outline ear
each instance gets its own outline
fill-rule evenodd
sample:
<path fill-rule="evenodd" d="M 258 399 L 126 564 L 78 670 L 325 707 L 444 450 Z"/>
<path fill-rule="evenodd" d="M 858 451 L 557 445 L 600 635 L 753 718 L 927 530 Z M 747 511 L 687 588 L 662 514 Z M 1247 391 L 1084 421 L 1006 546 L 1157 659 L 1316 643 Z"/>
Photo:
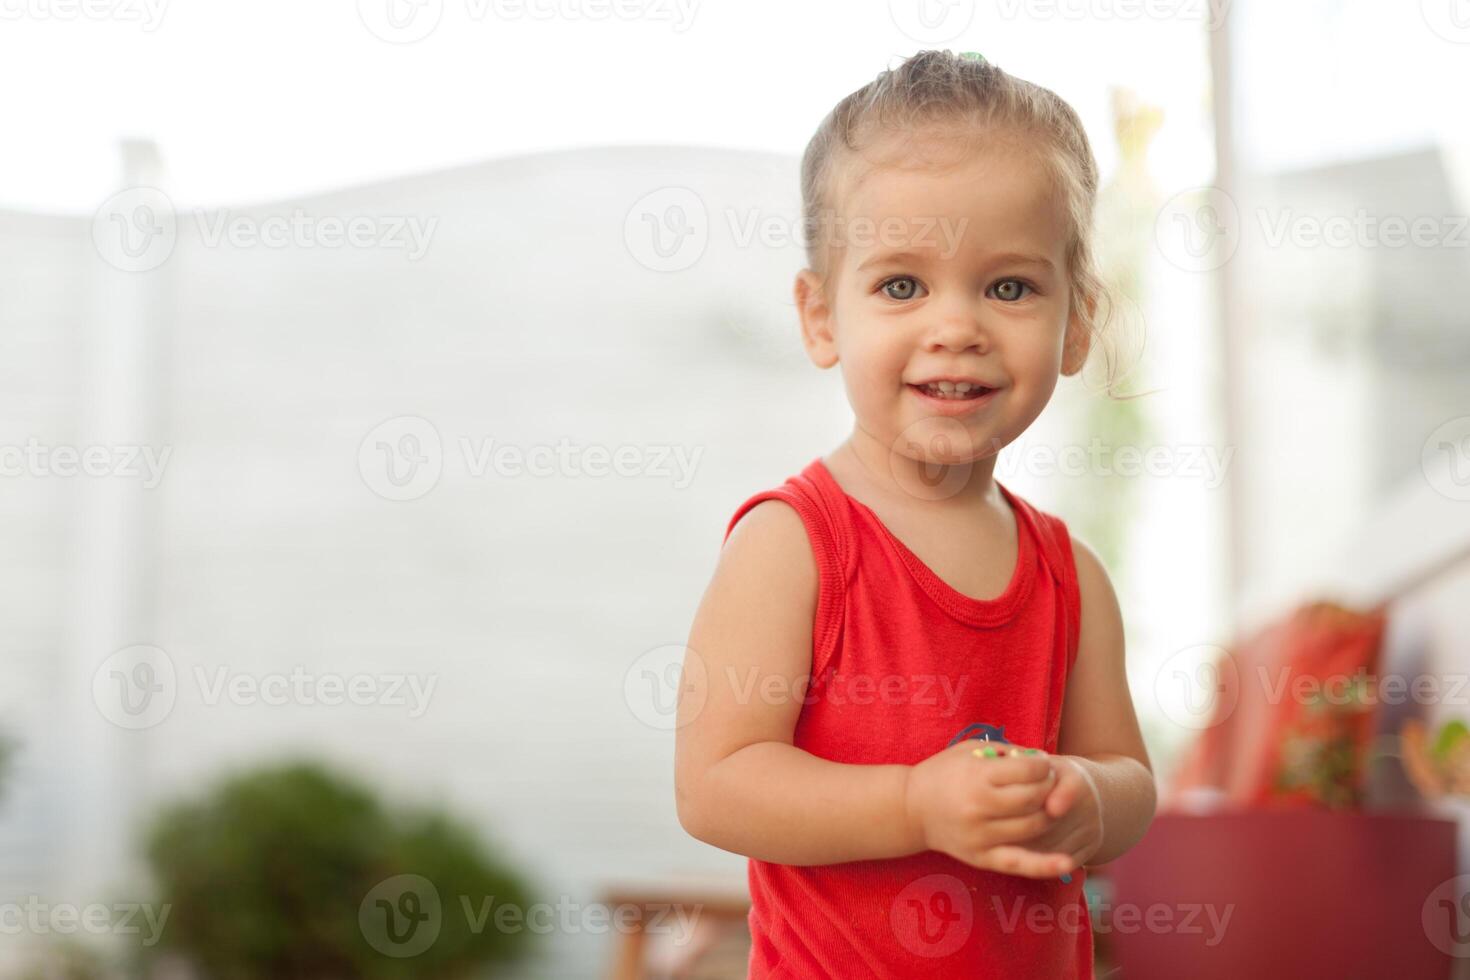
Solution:
<path fill-rule="evenodd" d="M 1069 318 L 1065 336 L 1061 372 L 1062 376 L 1072 376 L 1078 373 L 1084 365 L 1091 347 L 1092 335 L 1084 322 L 1080 310 L 1074 308 Z M 1086 299 L 1087 321 L 1092 322 L 1097 306 L 1098 298 L 1094 295 Z"/>
<path fill-rule="evenodd" d="M 803 345 L 811 362 L 819 368 L 828 369 L 838 362 L 832 312 L 820 280 L 811 268 L 804 268 L 798 273 L 794 286 L 795 304 L 799 315 Z"/>

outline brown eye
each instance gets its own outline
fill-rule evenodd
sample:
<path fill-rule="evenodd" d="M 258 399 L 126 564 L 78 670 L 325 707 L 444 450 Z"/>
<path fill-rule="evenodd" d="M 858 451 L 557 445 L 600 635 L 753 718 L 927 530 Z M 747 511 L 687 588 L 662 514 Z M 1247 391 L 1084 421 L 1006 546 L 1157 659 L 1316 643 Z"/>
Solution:
<path fill-rule="evenodd" d="M 994 288 L 997 297 L 1006 302 L 1014 302 L 1025 297 L 1022 291 L 1030 288 L 1028 284 L 1019 279 L 1007 279 L 999 282 Z"/>
<path fill-rule="evenodd" d="M 918 287 L 917 282 L 910 277 L 895 277 L 884 282 L 880 287 L 888 297 L 897 300 L 905 300 L 913 298 L 916 294 Z"/>

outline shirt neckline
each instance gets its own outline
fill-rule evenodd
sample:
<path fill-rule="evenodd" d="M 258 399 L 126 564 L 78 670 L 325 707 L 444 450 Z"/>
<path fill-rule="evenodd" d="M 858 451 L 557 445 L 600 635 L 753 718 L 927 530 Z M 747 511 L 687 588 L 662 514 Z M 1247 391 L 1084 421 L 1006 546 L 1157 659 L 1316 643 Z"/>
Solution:
<path fill-rule="evenodd" d="M 1009 621 L 1029 596 L 1035 579 L 1036 545 L 1025 506 L 998 480 L 993 480 L 1010 507 L 1016 528 L 1017 554 L 1015 565 L 1007 585 L 999 595 L 988 599 L 980 599 L 964 594 L 946 582 L 893 533 L 871 508 L 844 490 L 819 456 L 811 466 L 818 479 L 871 523 L 902 561 L 912 577 L 939 606 L 959 620 L 978 626 L 994 626 Z"/>

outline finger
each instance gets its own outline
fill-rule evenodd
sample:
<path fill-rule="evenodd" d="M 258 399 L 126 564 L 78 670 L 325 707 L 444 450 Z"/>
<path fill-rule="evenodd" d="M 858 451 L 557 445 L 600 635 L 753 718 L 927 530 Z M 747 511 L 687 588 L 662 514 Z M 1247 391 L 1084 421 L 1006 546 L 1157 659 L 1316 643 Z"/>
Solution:
<path fill-rule="evenodd" d="M 1037 810 L 1043 809 L 1045 801 L 1051 793 L 1055 792 L 1055 785 L 1048 781 L 1029 783 L 1017 783 L 990 787 L 988 807 L 995 816 L 1011 816 L 1027 814 Z"/>
<path fill-rule="evenodd" d="M 1021 816 L 992 819 L 985 822 L 985 834 L 992 841 L 1000 843 L 1012 843 L 1030 840 L 1043 834 L 1053 826 L 1053 820 L 1043 812 L 1039 810 L 1033 813 Z"/>
<path fill-rule="evenodd" d="M 1041 833 L 1025 839 L 1004 841 L 999 843 L 1014 844 L 1023 847 L 1033 852 L 1062 854 L 1075 852 L 1075 848 L 1067 846 L 1064 830 L 1058 825 L 1054 825 Z"/>
<path fill-rule="evenodd" d="M 1066 822 L 1047 817 L 1048 824 L 1044 829 L 1032 836 L 1020 839 L 999 839 L 996 843 L 1020 846 L 1032 852 L 1071 855 L 1075 862 L 1087 849 L 1087 844 L 1085 831 Z"/>
<path fill-rule="evenodd" d="M 1010 756 L 983 760 L 986 767 L 984 771 L 993 785 L 1009 785 L 1019 783 L 1045 782 L 1054 778 L 1054 771 L 1046 756 L 1040 755 Z"/>
<path fill-rule="evenodd" d="M 1052 852 L 1043 853 L 1012 845 L 1001 845 L 989 849 L 981 855 L 987 867 L 1002 872 L 1032 878 L 1043 879 L 1056 877 L 1075 869 L 1075 861 L 1071 855 Z"/>
<path fill-rule="evenodd" d="M 1057 783 L 1046 797 L 1044 803 L 1044 807 L 1047 813 L 1053 817 L 1060 817 L 1066 814 L 1079 800 L 1082 789 L 1080 784 L 1081 780 L 1073 774 L 1072 776 L 1059 775 Z"/>

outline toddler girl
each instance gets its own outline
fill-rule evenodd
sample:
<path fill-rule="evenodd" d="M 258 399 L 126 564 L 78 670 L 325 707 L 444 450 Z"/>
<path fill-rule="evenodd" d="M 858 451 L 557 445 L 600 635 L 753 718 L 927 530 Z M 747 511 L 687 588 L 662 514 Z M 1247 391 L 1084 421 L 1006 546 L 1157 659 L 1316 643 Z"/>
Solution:
<path fill-rule="evenodd" d="M 695 618 L 681 680 L 676 752 L 676 798 L 681 825 L 700 840 L 749 857 L 751 978 L 1090 978 L 1093 937 L 1083 887 L 1086 866 L 1109 862 L 1140 840 L 1154 812 L 1155 784 L 1125 680 L 1122 624 L 1115 594 L 1098 559 L 1059 519 L 1032 506 L 993 478 L 997 452 L 1022 434 L 1048 403 L 1060 376 L 1079 373 L 1098 333 L 1097 310 L 1105 295 L 1090 239 L 1098 168 L 1076 112 L 1053 92 L 1009 75 L 981 59 L 925 50 L 840 101 L 805 150 L 801 173 L 808 262 L 794 284 L 804 349 L 818 368 L 839 366 L 855 419 L 850 437 L 777 487 L 754 494 L 733 513 L 716 570 Z"/>

